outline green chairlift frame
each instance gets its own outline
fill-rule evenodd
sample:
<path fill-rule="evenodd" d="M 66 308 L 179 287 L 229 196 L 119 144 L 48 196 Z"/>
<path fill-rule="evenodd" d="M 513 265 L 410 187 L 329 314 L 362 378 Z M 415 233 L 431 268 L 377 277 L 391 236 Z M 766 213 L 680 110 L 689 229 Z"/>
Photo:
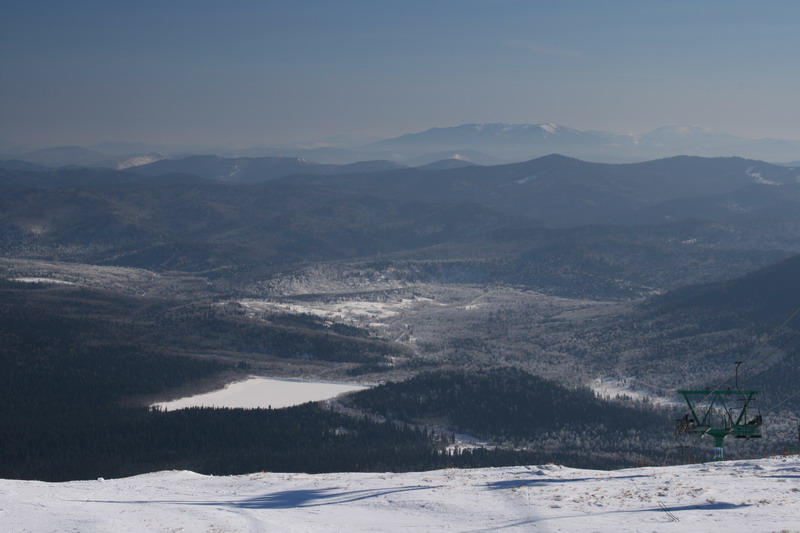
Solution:
<path fill-rule="evenodd" d="M 676 391 L 683 396 L 689 408 L 689 413 L 677 423 L 676 434 L 711 435 L 714 439 L 714 460 L 719 461 L 724 459 L 724 452 L 723 447 L 725 437 L 730 436 L 737 438 L 761 438 L 762 417 L 759 413 L 750 419 L 748 415 L 748 410 L 759 391 L 721 390 L 681 390 Z M 741 402 L 741 406 L 732 406 L 737 400 Z"/>

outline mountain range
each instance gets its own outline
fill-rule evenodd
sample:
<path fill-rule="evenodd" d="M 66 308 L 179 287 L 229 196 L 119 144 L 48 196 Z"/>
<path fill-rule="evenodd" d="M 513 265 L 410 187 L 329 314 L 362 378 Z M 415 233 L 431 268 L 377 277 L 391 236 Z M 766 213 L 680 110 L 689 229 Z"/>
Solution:
<path fill-rule="evenodd" d="M 283 182 L 315 187 L 324 190 L 348 191 L 398 199 L 435 201 L 446 203 L 478 203 L 497 211 L 539 221 L 547 226 L 560 227 L 613 222 L 617 223 L 660 222 L 704 216 L 706 210 L 725 211 L 730 215 L 751 212 L 760 208 L 759 199 L 773 198 L 772 202 L 793 201 L 800 179 L 800 169 L 738 158 L 706 158 L 682 156 L 634 164 L 597 164 L 557 155 L 550 155 L 525 162 L 487 167 L 477 166 L 444 170 L 434 173 L 413 169 L 401 169 L 377 173 L 342 174 L 334 176 L 296 176 L 284 178 Z M 712 199 L 754 186 L 760 193 L 743 193 L 737 202 Z M 692 209 L 684 204 L 698 203 L 697 197 L 706 199 Z"/>
<path fill-rule="evenodd" d="M 595 162 L 631 162 L 682 155 L 713 157 L 737 156 L 778 163 L 797 161 L 800 156 L 800 141 L 770 138 L 749 139 L 696 126 L 680 125 L 663 126 L 645 134 L 624 134 L 595 130 L 580 130 L 552 123 L 529 124 L 489 123 L 439 127 L 365 144 L 352 141 L 336 143 L 300 143 L 282 146 L 220 147 L 199 149 L 137 143 L 104 142 L 86 147 L 74 146 L 51 147 L 30 151 L 8 141 L 0 142 L 0 159 L 15 159 L 47 166 L 79 165 L 124 168 L 146 164 L 157 160 L 209 153 L 230 158 L 288 157 L 302 159 L 322 164 L 343 164 L 382 159 L 409 166 L 420 166 L 444 159 L 457 159 L 481 165 L 518 162 L 554 153 Z"/>
<path fill-rule="evenodd" d="M 469 279 L 523 284 L 567 295 L 630 295 L 738 275 L 800 251 L 800 187 L 798 170 L 740 158 L 679 157 L 634 164 L 598 164 L 556 155 L 515 164 L 436 169 L 404 168 L 322 175 L 294 174 L 279 178 L 275 159 L 252 159 L 248 180 L 266 180 L 241 183 L 193 175 L 196 169 L 218 178 L 243 160 L 212 157 L 159 162 L 141 169 L 162 175 L 145 176 L 129 171 L 72 168 L 42 171 L 0 170 L 0 246 L 7 257 L 34 253 L 35 257 L 165 270 L 215 271 L 257 264 L 261 270 L 305 262 L 366 258 L 382 254 L 399 254 L 411 260 L 456 260 L 459 271 Z M 321 167 L 290 160 L 282 173 Z M 356 170 L 370 170 L 374 163 L 366 163 Z"/>
<path fill-rule="evenodd" d="M 507 161 L 525 159 L 556 153 L 592 161 L 611 162 L 632 161 L 679 155 L 713 156 L 739 156 L 770 161 L 787 161 L 796 159 L 795 154 L 800 153 L 800 142 L 769 138 L 747 139 L 696 126 L 674 125 L 661 127 L 643 135 L 621 134 L 593 130 L 583 131 L 555 124 L 518 124 L 497 123 L 493 124 L 466 124 L 454 127 L 436 128 L 381 141 L 369 145 L 370 149 L 392 151 L 403 154 L 418 154 L 434 151 L 474 149 Z"/>

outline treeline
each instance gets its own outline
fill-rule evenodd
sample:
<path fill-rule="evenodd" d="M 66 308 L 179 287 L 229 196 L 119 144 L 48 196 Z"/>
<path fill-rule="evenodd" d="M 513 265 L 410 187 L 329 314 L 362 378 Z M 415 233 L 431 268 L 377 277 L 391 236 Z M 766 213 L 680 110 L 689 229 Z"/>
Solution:
<path fill-rule="evenodd" d="M 10 425 L 3 421 L 4 434 L 0 441 L 0 478 L 35 479 L 49 481 L 122 477 L 160 470 L 181 469 L 212 475 L 232 475 L 264 471 L 316 473 L 358 471 L 419 471 L 452 467 L 479 467 L 546 463 L 547 454 L 499 449 L 447 450 L 448 438 L 414 426 L 375 422 L 365 418 L 355 418 L 335 413 L 313 404 L 305 405 L 283 409 L 221 409 L 197 408 L 168 412 L 129 408 L 87 409 L 80 413 L 19 420 Z"/>
<path fill-rule="evenodd" d="M 540 462 L 558 462 L 573 466 L 601 468 L 615 468 L 653 462 L 663 462 L 665 454 L 673 449 L 672 435 L 676 413 L 650 405 L 632 402 L 625 403 L 600 399 L 588 388 L 569 389 L 554 382 L 515 369 L 492 369 L 484 373 L 450 372 L 441 371 L 423 374 L 403 382 L 391 383 L 352 394 L 349 401 L 359 408 L 394 419 L 425 424 L 435 423 L 454 431 L 466 433 L 509 446 L 537 451 Z"/>
<path fill-rule="evenodd" d="M 312 404 L 293 408 L 276 410 L 212 409 L 199 408 L 167 412 L 138 408 L 74 406 L 67 412 L 38 413 L 37 417 L 3 417 L 3 435 L 0 439 L 0 477 L 48 480 L 52 481 L 104 477 L 120 477 L 167 469 L 185 469 L 206 474 L 239 474 L 258 471 L 324 472 L 342 470 L 392 470 L 401 465 L 418 464 L 420 457 L 435 456 L 436 443 L 422 432 L 350 418 L 323 410 Z"/>

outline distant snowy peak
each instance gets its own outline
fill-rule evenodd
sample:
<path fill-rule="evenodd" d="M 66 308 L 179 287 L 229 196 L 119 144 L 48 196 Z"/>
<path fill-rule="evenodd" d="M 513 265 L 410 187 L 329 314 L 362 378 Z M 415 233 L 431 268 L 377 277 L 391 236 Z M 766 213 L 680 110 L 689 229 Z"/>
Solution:
<path fill-rule="evenodd" d="M 545 123 L 547 124 L 542 124 L 538 125 L 539 128 L 543 130 L 552 135 L 556 135 L 560 134 L 560 127 L 556 125 L 549 123 Z"/>
<path fill-rule="evenodd" d="M 711 157 L 729 157 L 734 156 L 767 161 L 794 161 L 800 153 L 800 141 L 773 139 L 749 139 L 719 132 L 704 126 L 680 124 L 673 124 L 657 128 L 647 133 L 639 134 L 589 130 L 583 131 L 552 123 L 523 124 L 501 123 L 476 124 L 470 123 L 448 127 L 437 127 L 388 139 L 366 146 L 364 150 L 388 153 L 393 157 L 407 160 L 421 157 L 425 154 L 475 150 L 501 161 L 521 161 L 556 153 L 597 162 L 630 162 L 684 155 Z"/>
<path fill-rule="evenodd" d="M 584 132 L 552 123 L 530 124 L 519 124 L 501 123 L 479 124 L 472 123 L 457 126 L 432 128 L 421 132 L 408 134 L 371 144 L 370 149 L 391 150 L 401 152 L 425 151 L 430 152 L 451 150 L 456 151 L 468 149 L 499 151 L 515 151 L 544 150 L 540 155 L 566 149 L 572 146 L 599 146 L 606 142 L 603 138 L 589 132 Z"/>
<path fill-rule="evenodd" d="M 458 134 L 459 133 L 480 133 L 485 135 L 504 136 L 511 137 L 519 135 L 551 135 L 580 134 L 580 131 L 570 128 L 552 123 L 530 124 L 494 123 L 487 124 L 467 124 L 450 127 L 432 128 L 423 132 L 409 135 L 424 135 L 430 132 Z"/>

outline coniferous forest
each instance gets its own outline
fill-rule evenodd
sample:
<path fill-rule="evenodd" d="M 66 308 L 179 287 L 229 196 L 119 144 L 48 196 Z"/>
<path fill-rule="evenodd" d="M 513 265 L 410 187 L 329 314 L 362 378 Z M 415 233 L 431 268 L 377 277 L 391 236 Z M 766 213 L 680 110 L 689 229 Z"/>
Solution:
<path fill-rule="evenodd" d="M 84 317 L 96 294 L 86 293 L 83 302 L 70 293 L 81 313 L 56 312 L 47 305 L 56 297 L 19 284 L 5 284 L 0 323 L 0 477 L 58 481 L 62 480 L 125 476 L 165 469 L 186 469 L 208 474 L 236 474 L 257 471 L 302 471 L 306 472 L 416 470 L 454 466 L 476 466 L 527 463 L 534 458 L 530 453 L 502 450 L 446 451 L 451 437 L 419 426 L 376 422 L 370 418 L 346 416 L 312 404 L 283 409 L 220 409 L 198 408 L 168 412 L 127 404 L 126 399 L 155 394 L 231 370 L 230 365 L 205 359 L 170 355 L 156 345 L 132 344 L 109 321 L 116 315 L 106 314 L 106 322 Z M 109 300 L 107 312 L 115 308 Z M 131 327 L 142 326 L 131 319 Z"/>

